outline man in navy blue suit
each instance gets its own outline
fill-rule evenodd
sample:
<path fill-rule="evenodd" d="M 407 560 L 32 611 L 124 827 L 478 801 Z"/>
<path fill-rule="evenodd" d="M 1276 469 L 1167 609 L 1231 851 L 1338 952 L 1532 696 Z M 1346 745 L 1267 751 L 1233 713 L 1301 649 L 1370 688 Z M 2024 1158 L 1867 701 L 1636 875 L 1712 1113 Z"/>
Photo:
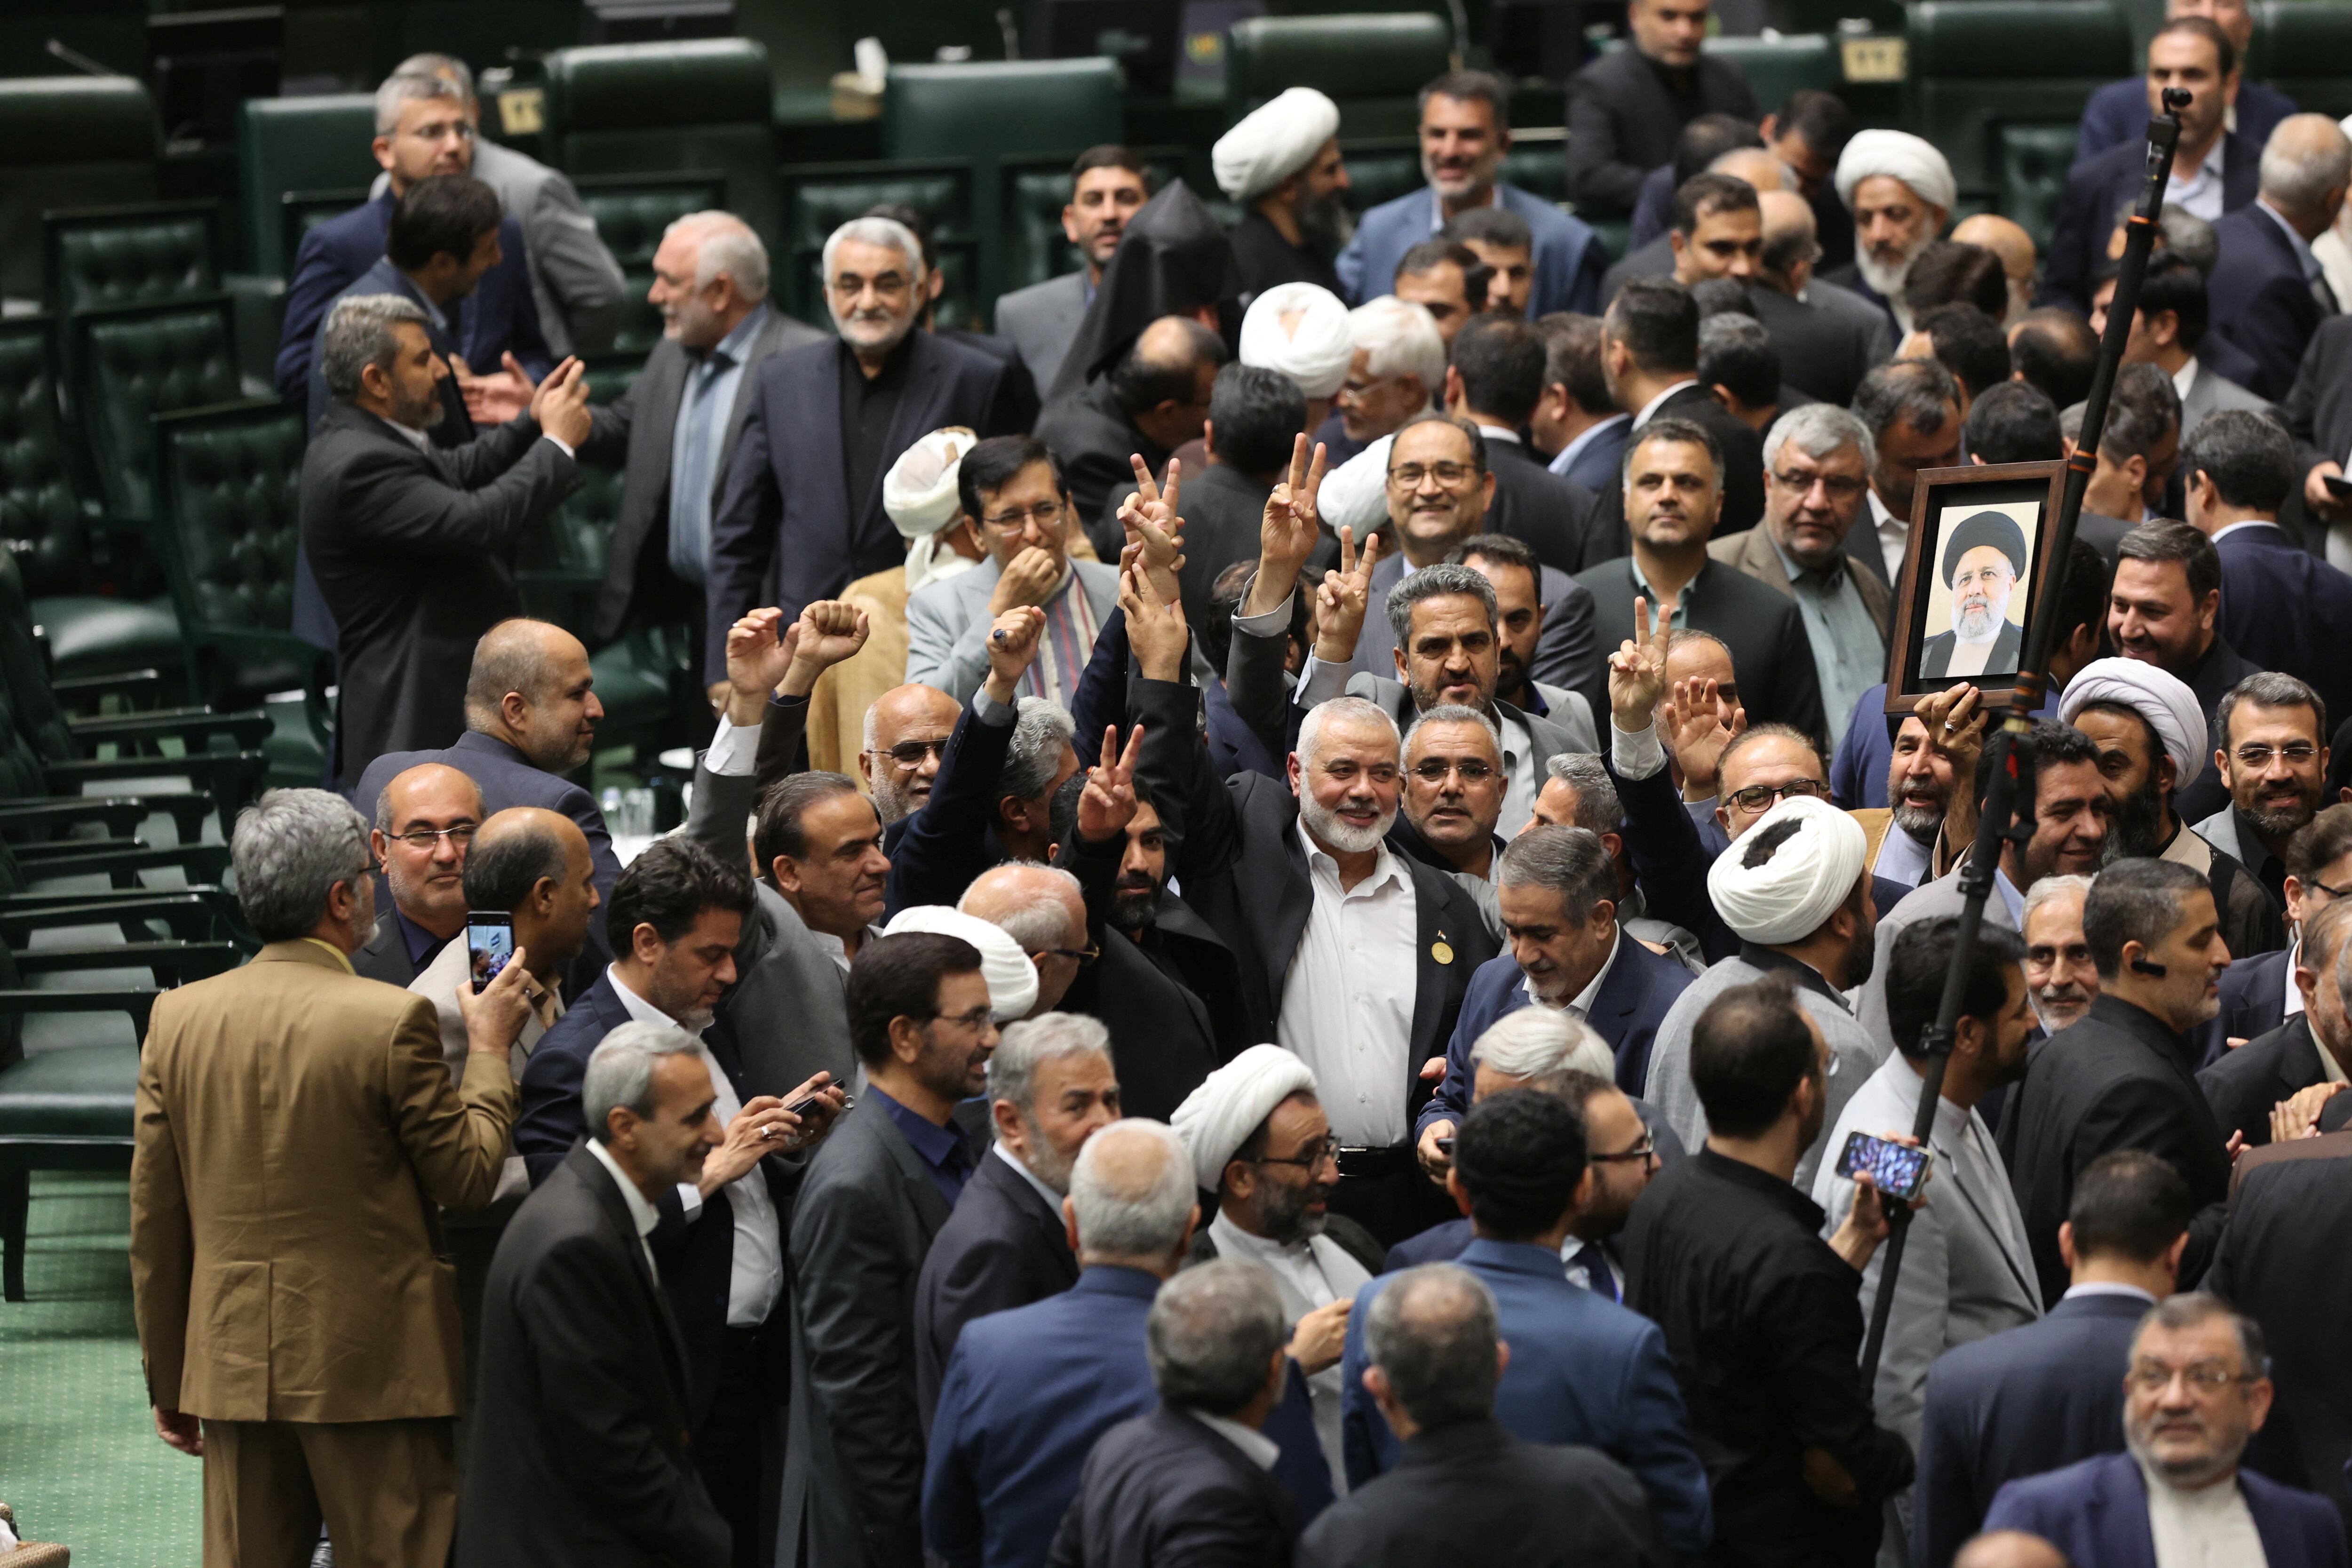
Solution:
<path fill-rule="evenodd" d="M 663 1193 L 649 1241 L 685 1352 L 694 1458 L 717 1506 L 732 1529 L 736 1568 L 770 1561 L 758 1548 L 772 1520 L 761 1505 L 763 1482 L 781 1470 L 781 1446 L 772 1440 L 789 1373 L 791 1305 L 782 1225 L 806 1155 L 844 1105 L 842 1089 L 821 1073 L 782 1099 L 748 1092 L 736 1034 L 713 1013 L 736 975 L 732 954 L 753 896 L 741 859 L 722 860 L 687 837 L 658 840 L 635 860 L 614 888 L 609 914 L 621 954 L 537 1044 L 526 1069 L 515 1144 L 537 1185 L 552 1174 L 585 1131 L 582 1094 L 588 1060 L 605 1036 L 627 1022 L 656 1023 L 696 1037 L 717 1098 L 713 1110 L 728 1132 L 693 1184 Z"/>
<path fill-rule="evenodd" d="M 1528 1443 L 1581 1444 L 1601 1449 L 1633 1470 L 1648 1497 L 1664 1540 L 1678 1558 L 1696 1559 L 1706 1551 L 1714 1528 L 1706 1472 L 1698 1458 L 1664 1336 L 1658 1327 L 1596 1291 L 1571 1285 L 1559 1255 L 1578 1207 L 1593 1187 L 1582 1120 L 1558 1097 L 1537 1090 L 1513 1090 L 1485 1100 L 1463 1121 L 1446 1185 L 1471 1218 L 1475 1238 L 1455 1261 L 1487 1285 L 1496 1299 L 1500 1335 L 1512 1350 L 1496 1397 L 1495 1418 Z M 1350 1486 L 1360 1486 L 1397 1464 L 1400 1448 L 1363 1380 L 1370 1361 L 1365 1331 L 1373 1302 L 1395 1277 L 1383 1275 L 1361 1287 L 1350 1314 L 1342 1363 L 1343 1438 Z"/>
<path fill-rule="evenodd" d="M 2079 1568 L 2111 1568 L 2167 1562 L 2266 1563 L 2270 1568 L 2339 1568 L 2347 1562 L 2343 1520 L 2328 1501 L 2239 1468 L 2243 1449 L 2267 1418 L 2273 1395 L 2261 1329 L 2211 1295 L 2189 1293 L 2170 1298 L 2147 1313 L 2134 1338 L 2124 1390 L 2123 1426 L 2129 1454 L 2108 1454 L 2003 1486 L 1986 1520 L 1989 1530 L 2018 1529 L 2051 1541 Z"/>
<path fill-rule="evenodd" d="M 2266 399 L 2278 400 L 2292 387 L 2305 351 L 2322 321 L 2339 310 L 2311 243 L 2332 228 L 2352 179 L 2352 142 L 2327 115 L 2293 115 L 2274 131 L 2260 159 L 2260 183 L 2255 201 L 2229 212 L 2214 225 L 2219 257 L 2208 284 L 2210 327 L 2245 353 L 2257 368 L 2246 389 Z"/>
<path fill-rule="evenodd" d="M 1926 1386 L 1912 1515 L 1911 1552 L 1915 1568 L 1948 1568 L 1958 1546 L 1979 1530 L 1992 1500 L 2008 1481 L 2123 1449 L 2121 1384 L 2136 1325 L 2150 1307 L 2171 1292 L 2192 1206 L 2187 1186 L 2169 1164 L 2142 1151 L 2125 1149 L 2094 1161 L 2078 1182 L 2060 1241 L 2071 1272 L 2070 1289 L 2043 1319 L 1948 1351 L 1930 1369 Z"/>
<path fill-rule="evenodd" d="M 2082 116 L 2074 161 L 2079 163 L 2120 143 L 2142 144 L 2148 118 L 2144 78 L 2134 77 L 2108 84 L 2093 93 Z M 2259 147 L 2266 142 L 2273 128 L 2298 109 L 2294 100 L 2262 83 L 2242 79 L 2232 107 L 2231 129 Z M 2171 0 L 2166 9 L 2167 18 L 2193 16 L 2209 17 L 2221 27 L 2242 59 L 2250 49 L 2253 25 L 2249 0 Z"/>

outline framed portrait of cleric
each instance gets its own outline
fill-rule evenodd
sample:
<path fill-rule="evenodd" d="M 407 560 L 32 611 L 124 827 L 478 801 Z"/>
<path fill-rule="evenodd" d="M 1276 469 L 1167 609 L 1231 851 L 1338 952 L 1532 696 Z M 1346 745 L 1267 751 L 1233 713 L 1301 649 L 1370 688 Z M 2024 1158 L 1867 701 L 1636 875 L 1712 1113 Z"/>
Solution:
<path fill-rule="evenodd" d="M 1886 710 L 1906 713 L 1926 698 L 1964 679 L 1979 687 L 1990 710 L 2005 710 L 2014 700 L 2025 627 L 2052 575 L 2047 526 L 2057 513 L 2063 483 L 2063 463 L 2045 462 L 1922 470 L 1917 479 L 1906 554 L 1896 593 L 1889 650 Z"/>

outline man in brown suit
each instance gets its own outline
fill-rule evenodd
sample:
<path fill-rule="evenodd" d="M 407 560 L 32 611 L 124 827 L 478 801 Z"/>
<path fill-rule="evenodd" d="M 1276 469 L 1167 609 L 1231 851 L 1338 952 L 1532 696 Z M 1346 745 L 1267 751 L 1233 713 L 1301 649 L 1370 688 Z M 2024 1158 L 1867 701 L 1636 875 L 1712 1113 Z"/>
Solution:
<path fill-rule="evenodd" d="M 451 1433 L 461 1385 L 457 1310 L 449 1268 L 442 1263 L 436 1205 L 467 1210 L 492 1195 L 517 1102 L 507 1055 L 528 1014 L 521 952 L 487 992 L 466 997 L 469 1058 L 462 1089 L 453 1087 L 430 1002 L 354 973 L 350 958 L 375 931 L 367 822 L 344 801 L 322 790 L 273 790 L 240 816 L 231 844 L 242 910 L 267 945 L 248 965 L 159 998 L 142 1056 L 131 1181 L 131 1260 L 136 1315 L 158 1433 L 171 1446 L 205 1459 L 205 1568 L 307 1564 L 324 1519 L 341 1568 L 440 1568 L 449 1552 L 457 1496 Z"/>

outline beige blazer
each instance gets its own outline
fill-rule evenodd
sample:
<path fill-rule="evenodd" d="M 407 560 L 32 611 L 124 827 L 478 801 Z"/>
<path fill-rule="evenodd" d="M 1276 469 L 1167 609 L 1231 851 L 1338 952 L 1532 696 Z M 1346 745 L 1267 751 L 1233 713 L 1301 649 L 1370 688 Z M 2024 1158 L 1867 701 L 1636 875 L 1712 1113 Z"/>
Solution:
<path fill-rule="evenodd" d="M 459 1408 L 462 1342 L 452 1266 L 440 1260 L 436 1205 L 471 1210 L 491 1198 L 517 1108 L 517 1090 L 505 1059 L 482 1057 L 453 1088 L 430 1002 L 353 973 L 340 952 L 309 939 L 270 943 L 244 968 L 173 990 L 156 1001 L 142 1061 L 131 1185 L 133 1301 L 152 1402 L 213 1420 L 342 1422 L 455 1416 Z"/>
<path fill-rule="evenodd" d="M 1711 540 L 1706 547 L 1710 557 L 1763 583 L 1784 595 L 1793 597 L 1793 587 L 1786 569 L 1764 526 L 1760 525 Z M 1885 636 L 1891 612 L 1890 588 L 1870 572 L 1848 570 L 1864 608 Z"/>

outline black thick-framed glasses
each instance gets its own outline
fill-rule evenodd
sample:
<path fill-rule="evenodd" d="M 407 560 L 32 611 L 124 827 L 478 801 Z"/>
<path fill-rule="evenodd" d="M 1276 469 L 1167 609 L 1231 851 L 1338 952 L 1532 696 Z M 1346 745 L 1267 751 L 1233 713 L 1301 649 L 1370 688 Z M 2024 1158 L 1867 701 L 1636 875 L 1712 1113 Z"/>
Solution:
<path fill-rule="evenodd" d="M 1588 1152 L 1589 1161 L 1596 1163 L 1640 1162 L 1645 1163 L 1656 1157 L 1656 1146 L 1654 1137 L 1646 1134 L 1640 1142 L 1627 1150 L 1610 1153 Z"/>
<path fill-rule="evenodd" d="M 900 769 L 911 769 L 919 766 L 928 755 L 942 760 L 950 737 L 941 737 L 931 741 L 913 740 L 902 742 L 887 748 L 876 748 L 870 754 L 887 757 Z"/>
<path fill-rule="evenodd" d="M 1292 1157 L 1258 1156 L 1247 1162 L 1255 1164 L 1295 1166 L 1311 1171 L 1327 1162 L 1337 1165 L 1340 1145 L 1337 1136 L 1328 1136 Z"/>
<path fill-rule="evenodd" d="M 1764 811 L 1779 800 L 1798 796 L 1826 796 L 1829 793 L 1828 785 L 1819 781 L 1807 778 L 1795 778 L 1778 785 L 1759 784 L 1748 786 L 1731 794 L 1729 800 L 1744 811 Z"/>

